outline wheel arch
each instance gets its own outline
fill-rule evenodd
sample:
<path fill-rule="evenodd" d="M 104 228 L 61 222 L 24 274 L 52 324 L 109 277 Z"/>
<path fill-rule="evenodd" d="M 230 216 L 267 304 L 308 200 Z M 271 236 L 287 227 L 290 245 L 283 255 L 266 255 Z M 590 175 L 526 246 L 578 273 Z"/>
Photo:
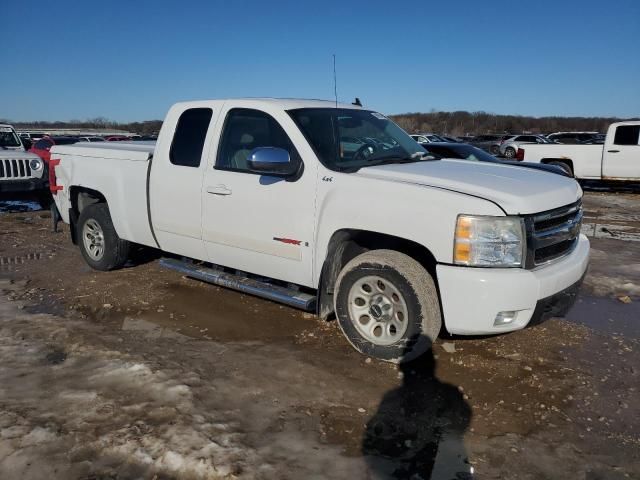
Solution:
<path fill-rule="evenodd" d="M 437 286 L 436 268 L 437 264 L 435 257 L 427 247 L 411 240 L 384 233 L 358 229 L 342 229 L 333 233 L 329 241 L 325 258 L 321 271 L 317 293 L 318 297 L 316 305 L 317 314 L 320 318 L 327 319 L 334 311 L 334 287 L 339 274 L 343 267 L 351 260 L 363 252 L 376 249 L 385 249 L 397 251 L 405 254 L 417 261 L 429 272 Z"/>
<path fill-rule="evenodd" d="M 575 173 L 574 166 L 572 159 L 566 158 L 542 158 L 539 163 L 545 164 L 549 164 L 555 162 L 560 162 L 565 164 L 568 165 L 571 170 L 572 173 Z"/>
<path fill-rule="evenodd" d="M 81 213 L 87 206 L 99 203 L 104 203 L 108 205 L 108 203 L 104 195 L 100 192 L 96 190 L 79 186 L 72 186 L 70 189 L 70 206 L 69 217 L 71 237 L 73 244 L 77 244 L 77 236 L 76 227 L 78 219 Z"/>

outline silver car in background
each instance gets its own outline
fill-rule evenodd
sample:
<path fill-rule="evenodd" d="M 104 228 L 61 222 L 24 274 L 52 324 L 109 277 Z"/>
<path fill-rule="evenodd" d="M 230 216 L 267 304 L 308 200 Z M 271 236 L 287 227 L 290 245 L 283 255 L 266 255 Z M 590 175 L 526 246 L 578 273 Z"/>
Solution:
<path fill-rule="evenodd" d="M 515 158 L 519 146 L 523 144 L 550 144 L 554 142 L 541 135 L 514 135 L 503 140 L 503 141 L 499 146 L 499 154 L 510 159 Z"/>

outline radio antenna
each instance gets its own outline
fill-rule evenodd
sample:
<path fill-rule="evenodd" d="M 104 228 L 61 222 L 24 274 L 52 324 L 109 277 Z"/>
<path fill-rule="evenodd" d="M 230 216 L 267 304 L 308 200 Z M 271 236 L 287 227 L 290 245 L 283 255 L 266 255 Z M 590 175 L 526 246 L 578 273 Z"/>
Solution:
<path fill-rule="evenodd" d="M 333 66 L 334 86 L 335 107 L 338 108 L 337 84 L 336 65 L 336 56 L 337 55 L 333 54 Z"/>

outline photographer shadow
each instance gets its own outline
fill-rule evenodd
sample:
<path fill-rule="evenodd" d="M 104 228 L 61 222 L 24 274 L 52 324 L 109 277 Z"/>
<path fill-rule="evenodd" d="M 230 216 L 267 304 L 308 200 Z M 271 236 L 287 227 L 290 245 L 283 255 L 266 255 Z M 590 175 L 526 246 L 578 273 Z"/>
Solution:
<path fill-rule="evenodd" d="M 441 382 L 435 376 L 436 359 L 430 350 L 416 360 L 398 365 L 402 375 L 402 385 L 384 395 L 376 413 L 367 423 L 362 442 L 362 452 L 366 459 L 371 479 L 425 479 L 473 479 L 472 469 L 468 461 L 463 438 L 472 416 L 471 409 L 461 393 L 455 386 Z"/>

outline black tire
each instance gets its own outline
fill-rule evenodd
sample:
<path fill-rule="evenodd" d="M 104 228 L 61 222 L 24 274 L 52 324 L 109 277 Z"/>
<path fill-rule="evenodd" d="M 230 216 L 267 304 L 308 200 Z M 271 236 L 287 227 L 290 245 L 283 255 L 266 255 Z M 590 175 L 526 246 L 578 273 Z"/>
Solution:
<path fill-rule="evenodd" d="M 571 166 L 564 162 L 560 161 L 552 161 L 547 163 L 549 164 L 547 165 L 553 165 L 562 169 L 566 173 L 572 177 L 574 176 L 573 170 L 572 170 Z"/>
<path fill-rule="evenodd" d="M 515 157 L 516 155 L 516 150 L 512 147 L 507 147 L 505 150 L 505 157 L 511 159 Z"/>
<path fill-rule="evenodd" d="M 119 238 L 113 226 L 108 207 L 105 203 L 98 203 L 86 207 L 80 214 L 77 224 L 77 234 L 78 244 L 85 260 L 89 266 L 96 270 L 103 271 L 108 271 L 120 268 L 127 262 L 131 246 L 130 242 Z M 89 223 L 93 225 L 97 224 L 102 232 L 103 251 L 101 256 L 97 257 L 89 251 L 85 239 L 85 226 Z"/>
<path fill-rule="evenodd" d="M 496 145 L 492 145 L 490 148 L 490 153 L 496 156 L 500 154 L 499 147 Z"/>
<path fill-rule="evenodd" d="M 372 250 L 359 255 L 344 266 L 337 279 L 335 298 L 335 311 L 341 330 L 354 348 L 361 353 L 387 362 L 400 363 L 410 361 L 430 350 L 441 329 L 442 320 L 437 291 L 432 277 L 417 261 L 402 253 L 390 250 Z M 357 285 L 358 282 L 367 282 L 366 277 L 380 277 L 399 292 L 406 308 L 406 318 L 404 314 L 404 330 L 392 344 L 382 345 L 374 343 L 361 333 L 360 328 L 364 329 L 367 325 L 360 327 L 355 326 L 359 319 L 352 319 L 353 308 L 370 308 L 368 307 L 352 307 L 349 296 L 365 285 Z M 375 318 L 372 299 L 370 313 L 373 323 L 382 321 Z M 359 318 L 369 317 L 369 312 Z M 361 294 L 355 293 L 356 297 Z"/>

